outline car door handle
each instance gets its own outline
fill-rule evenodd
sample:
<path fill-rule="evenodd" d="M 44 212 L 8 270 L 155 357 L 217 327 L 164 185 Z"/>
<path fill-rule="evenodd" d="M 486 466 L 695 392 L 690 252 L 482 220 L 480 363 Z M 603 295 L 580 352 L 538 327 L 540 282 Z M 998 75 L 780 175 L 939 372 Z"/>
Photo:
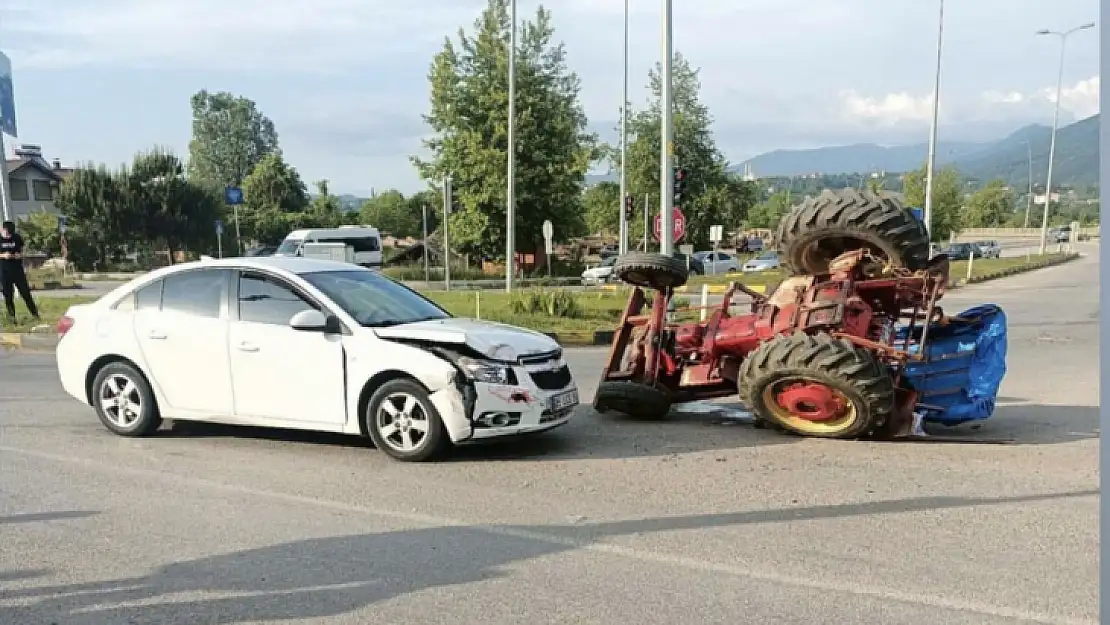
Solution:
<path fill-rule="evenodd" d="M 244 341 L 238 344 L 238 350 L 246 352 L 255 352 L 259 351 L 259 347 L 255 344 Z"/>
<path fill-rule="evenodd" d="M 167 338 L 167 334 L 162 331 L 158 330 L 152 330 L 148 332 L 148 338 L 156 340 L 163 340 Z"/>

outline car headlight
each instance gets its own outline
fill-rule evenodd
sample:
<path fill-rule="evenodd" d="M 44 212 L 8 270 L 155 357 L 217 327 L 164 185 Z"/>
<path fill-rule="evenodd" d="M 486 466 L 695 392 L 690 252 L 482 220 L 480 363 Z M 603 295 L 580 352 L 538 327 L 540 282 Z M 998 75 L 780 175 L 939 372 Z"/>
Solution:
<path fill-rule="evenodd" d="M 462 356 L 458 361 L 458 366 L 472 381 L 494 384 L 508 384 L 515 383 L 515 377 L 510 368 L 503 364 L 480 360 Z"/>

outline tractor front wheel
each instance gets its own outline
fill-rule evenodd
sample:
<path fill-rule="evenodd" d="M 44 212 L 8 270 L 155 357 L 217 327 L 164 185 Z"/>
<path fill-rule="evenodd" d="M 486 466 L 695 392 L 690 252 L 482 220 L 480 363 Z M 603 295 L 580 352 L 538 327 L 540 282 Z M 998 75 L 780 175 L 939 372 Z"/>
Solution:
<path fill-rule="evenodd" d="M 884 425 L 894 407 L 894 384 L 889 371 L 869 352 L 843 339 L 836 339 L 826 334 L 811 335 L 797 333 L 777 337 L 764 343 L 746 358 L 741 367 L 738 383 L 741 399 L 757 418 L 799 435 L 835 439 L 854 439 L 869 436 Z"/>
<path fill-rule="evenodd" d="M 600 412 L 614 410 L 637 420 L 659 420 L 667 415 L 673 402 L 670 392 L 664 389 L 635 382 L 625 381 L 604 381 L 599 385 L 594 402 L 595 409 Z"/>

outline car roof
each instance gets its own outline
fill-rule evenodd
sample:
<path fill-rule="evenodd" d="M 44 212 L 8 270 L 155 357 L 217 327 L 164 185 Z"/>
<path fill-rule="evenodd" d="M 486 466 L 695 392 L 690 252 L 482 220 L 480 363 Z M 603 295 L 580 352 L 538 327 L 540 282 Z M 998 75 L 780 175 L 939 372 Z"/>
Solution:
<path fill-rule="evenodd" d="M 299 257 L 272 256 L 262 257 L 235 257 L 219 259 L 204 258 L 200 260 L 177 264 L 154 271 L 147 275 L 167 275 L 186 270 L 200 268 L 241 268 L 277 271 L 283 271 L 295 274 L 305 274 L 329 271 L 371 271 L 360 266 L 340 261 Z"/>

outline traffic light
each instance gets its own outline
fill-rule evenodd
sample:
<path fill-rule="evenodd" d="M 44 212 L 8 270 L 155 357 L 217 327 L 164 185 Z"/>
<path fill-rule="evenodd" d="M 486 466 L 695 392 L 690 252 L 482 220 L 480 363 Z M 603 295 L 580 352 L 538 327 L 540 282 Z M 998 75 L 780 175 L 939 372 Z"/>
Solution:
<path fill-rule="evenodd" d="M 675 167 L 673 175 L 673 202 L 674 206 L 681 206 L 681 200 L 685 190 L 687 179 L 687 172 L 685 168 L 681 167 Z"/>
<path fill-rule="evenodd" d="M 624 210 L 625 209 L 626 218 L 631 219 L 635 212 L 635 204 L 634 197 L 630 194 L 625 196 Z"/>

